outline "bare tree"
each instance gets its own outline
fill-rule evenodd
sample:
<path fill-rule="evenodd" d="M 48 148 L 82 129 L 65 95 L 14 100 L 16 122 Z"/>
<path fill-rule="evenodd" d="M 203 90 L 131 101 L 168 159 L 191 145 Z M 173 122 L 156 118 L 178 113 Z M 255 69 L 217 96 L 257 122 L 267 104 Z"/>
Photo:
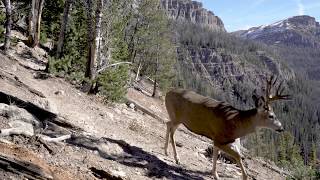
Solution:
<path fill-rule="evenodd" d="M 34 47 L 38 45 L 39 44 L 40 36 L 41 17 L 42 12 L 44 3 L 45 0 L 32 0 L 31 4 L 31 8 L 29 17 L 29 21 L 28 34 L 29 32 L 28 42 L 31 47 Z"/>
<path fill-rule="evenodd" d="M 94 34 L 93 21 L 93 17 L 92 13 L 93 9 L 93 4 L 92 0 L 85 0 L 86 11 L 87 17 L 87 29 L 88 53 L 86 69 L 86 73 L 85 76 L 91 79 L 93 79 L 95 73 L 93 68 L 92 67 L 92 62 L 91 64 L 92 56 L 92 51 L 94 48 Z"/>
<path fill-rule="evenodd" d="M 154 72 L 154 76 L 153 89 L 152 97 L 155 97 L 156 96 L 157 86 L 157 78 L 158 74 L 156 73 L 158 73 L 159 63 L 159 45 L 157 45 L 156 55 L 156 59 Z"/>
<path fill-rule="evenodd" d="M 92 65 L 95 70 L 97 70 L 98 63 L 98 59 L 102 58 L 101 57 L 101 45 L 102 35 L 101 31 L 102 23 L 102 18 L 103 14 L 102 10 L 104 3 L 103 5 L 103 0 L 98 0 L 96 10 L 96 17 L 95 34 L 95 48 L 93 54 L 94 52 L 94 56 L 92 60 Z"/>
<path fill-rule="evenodd" d="M 87 77 L 91 80 L 95 79 L 97 72 L 97 59 L 99 55 L 100 42 L 101 38 L 101 34 L 102 14 L 103 16 L 102 10 L 103 4 L 103 0 L 99 0 L 97 1 L 96 12 L 95 18 L 96 18 L 95 24 L 95 28 L 93 28 L 94 24 L 94 18 L 92 14 L 93 8 L 93 4 L 92 0 L 86 0 L 87 21 L 88 27 L 88 48 L 89 46 L 87 65 L 86 73 L 86 77 Z"/>
<path fill-rule="evenodd" d="M 11 4 L 10 0 L 3 0 L 4 6 L 5 4 L 6 14 L 6 22 L 5 26 L 6 30 L 5 38 L 4 47 L 5 52 L 7 52 L 7 50 L 8 50 L 10 46 L 11 30 L 12 19 L 11 16 Z"/>
<path fill-rule="evenodd" d="M 69 18 L 69 13 L 72 6 L 74 0 L 66 0 L 65 4 L 64 5 L 64 11 L 63 16 L 61 20 L 61 27 L 58 41 L 57 46 L 56 57 L 59 58 L 61 56 L 62 50 L 64 44 L 65 34 Z"/>

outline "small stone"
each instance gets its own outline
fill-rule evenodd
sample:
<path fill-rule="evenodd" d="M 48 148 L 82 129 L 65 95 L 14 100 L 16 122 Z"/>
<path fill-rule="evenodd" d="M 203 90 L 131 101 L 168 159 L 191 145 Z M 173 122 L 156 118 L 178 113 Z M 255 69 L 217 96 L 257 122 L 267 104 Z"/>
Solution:
<path fill-rule="evenodd" d="M 64 95 L 65 94 L 64 91 L 60 90 L 57 91 L 53 93 L 56 95 Z"/>
<path fill-rule="evenodd" d="M 119 109 L 115 109 L 115 112 L 118 114 L 122 114 L 120 110 Z"/>
<path fill-rule="evenodd" d="M 96 149 L 94 152 L 93 150 L 93 154 L 98 155 L 99 155 L 99 153 Z"/>
<path fill-rule="evenodd" d="M 131 103 L 130 103 L 129 107 L 132 109 L 135 109 L 135 104 Z"/>
<path fill-rule="evenodd" d="M 119 177 L 124 178 L 126 177 L 126 173 L 122 171 L 112 171 L 112 173 L 115 177 Z"/>

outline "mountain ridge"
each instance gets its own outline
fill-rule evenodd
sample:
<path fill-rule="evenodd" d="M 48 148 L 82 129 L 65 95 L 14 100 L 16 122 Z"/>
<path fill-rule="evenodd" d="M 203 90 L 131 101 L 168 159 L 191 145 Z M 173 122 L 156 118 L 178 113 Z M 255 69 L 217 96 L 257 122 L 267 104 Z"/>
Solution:
<path fill-rule="evenodd" d="M 211 11 L 204 8 L 202 3 L 197 1 L 187 0 L 161 0 L 162 7 L 165 9 L 168 16 L 171 19 L 179 21 L 186 21 L 191 22 L 195 24 L 197 24 L 203 27 L 206 27 L 212 30 L 226 32 L 226 30 L 224 26 L 223 21 Z"/>
<path fill-rule="evenodd" d="M 258 41 L 265 43 L 269 45 L 283 45 L 288 46 L 318 48 L 320 47 L 320 26 L 319 22 L 317 22 L 315 18 L 307 15 L 300 16 L 295 16 L 282 20 L 276 22 L 268 25 L 264 25 L 256 27 L 249 28 L 248 30 L 241 30 L 233 32 L 231 34 L 244 39 L 248 39 Z"/>

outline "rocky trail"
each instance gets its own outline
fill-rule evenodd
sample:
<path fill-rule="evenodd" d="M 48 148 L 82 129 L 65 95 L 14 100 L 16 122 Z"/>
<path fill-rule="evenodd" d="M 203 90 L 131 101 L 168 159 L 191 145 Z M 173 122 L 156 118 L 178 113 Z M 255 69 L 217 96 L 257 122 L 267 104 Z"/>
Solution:
<path fill-rule="evenodd" d="M 181 126 L 176 134 L 178 150 L 181 160 L 181 165 L 175 165 L 170 146 L 169 150 L 170 156 L 165 156 L 163 148 L 164 144 L 166 113 L 162 100 L 152 98 L 138 90 L 130 88 L 127 95 L 128 101 L 135 104 L 136 109 L 124 104 L 104 105 L 99 97 L 86 94 L 77 89 L 63 79 L 47 75 L 42 72 L 46 63 L 46 52 L 41 49 L 30 49 L 20 42 L 16 45 L 7 56 L 0 53 L 0 104 L 0 127 L 1 131 L 0 144 L 0 179 L 130 179 L 134 180 L 147 179 L 213 179 L 210 174 L 212 164 L 210 159 L 205 156 L 206 150 L 211 144 L 210 140 L 194 135 Z M 246 157 L 245 164 L 252 179 L 285 179 L 285 173 L 274 165 L 261 159 Z M 26 134 L 5 136 L 4 130 L 16 125 L 20 119 L 30 119 L 35 135 Z M 218 173 L 222 179 L 241 179 L 240 169 L 236 165 L 218 161 Z M 56 115 L 46 117 L 42 119 L 37 116 L 37 111 L 30 111 L 29 106 L 35 106 Z M 52 138 L 52 141 L 44 141 L 45 137 L 38 134 Z M 67 136 L 69 137 L 63 140 L 54 138 Z M 148 83 L 141 83 L 140 85 L 148 88 Z M 19 103 L 16 99 L 24 101 Z"/>

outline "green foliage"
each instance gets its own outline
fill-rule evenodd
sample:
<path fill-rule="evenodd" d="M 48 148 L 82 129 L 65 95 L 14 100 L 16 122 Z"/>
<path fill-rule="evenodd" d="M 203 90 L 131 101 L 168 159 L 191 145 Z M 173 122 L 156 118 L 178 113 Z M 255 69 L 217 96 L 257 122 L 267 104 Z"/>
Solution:
<path fill-rule="evenodd" d="M 140 73 L 153 79 L 158 83 L 160 88 L 165 92 L 172 84 L 173 79 L 175 75 L 175 71 L 173 69 L 174 65 L 176 62 L 176 48 L 172 42 L 173 37 L 172 36 L 171 26 L 165 13 L 163 9 L 159 8 L 160 1 L 156 0 L 145 0 L 141 1 L 138 1 L 139 5 L 137 14 L 135 14 L 134 35 L 131 46 L 134 50 L 130 52 L 136 52 L 138 55 L 134 57 L 133 61 L 134 63 L 134 68 L 137 69 L 141 66 L 142 68 Z"/>
<path fill-rule="evenodd" d="M 131 12 L 125 12 L 125 5 L 128 5 L 126 1 L 112 1 L 110 6 L 108 8 L 106 15 L 112 17 L 112 20 L 108 21 L 107 29 L 105 29 L 106 33 L 112 35 L 107 39 L 110 42 L 106 54 L 110 52 L 111 56 L 106 65 L 123 62 L 127 62 L 129 59 L 128 44 L 126 41 L 126 27 L 131 17 Z M 106 69 L 100 74 L 99 74 L 96 81 L 98 86 L 99 93 L 105 97 L 105 102 L 121 102 L 123 99 L 127 91 L 129 78 L 129 69 L 128 65 L 124 64 L 120 64 Z"/>
<path fill-rule="evenodd" d="M 84 74 L 85 74 L 86 64 L 87 51 L 88 47 L 87 40 L 87 35 L 86 26 L 83 22 L 85 18 L 85 12 L 80 2 L 75 2 L 73 10 L 70 17 L 70 22 L 67 31 L 63 50 L 64 54 L 60 59 L 53 58 L 53 57 L 49 58 L 49 72 L 61 77 L 65 77 L 76 85 L 80 85 L 85 79 Z M 48 14 L 52 14 L 52 12 L 48 12 Z M 58 4 L 52 3 L 56 6 Z M 56 37 L 59 35 L 57 34 L 54 36 Z"/>
<path fill-rule="evenodd" d="M 276 57 L 274 50 L 261 43 L 259 43 L 247 40 L 240 39 L 227 33 L 218 31 L 213 31 L 207 28 L 201 27 L 195 24 L 189 23 L 176 23 L 175 28 L 179 33 L 179 41 L 182 47 L 194 49 L 198 50 L 203 49 L 215 49 L 219 54 L 224 55 L 236 55 L 241 62 L 247 62 L 257 66 L 257 68 L 265 68 L 265 66 L 259 57 L 258 53 L 261 51 L 266 52 L 266 54 L 273 56 L 271 57 Z"/>
<path fill-rule="evenodd" d="M 128 80 L 128 65 L 123 65 L 112 68 L 110 68 L 99 75 L 97 81 L 99 85 L 99 93 L 104 96 L 106 102 L 122 102 L 123 99 L 127 91 L 127 86 L 128 82 L 125 80 Z"/>
<path fill-rule="evenodd" d="M 40 43 L 44 43 L 48 40 L 46 39 L 49 38 L 55 41 L 59 40 L 57 39 L 59 35 L 60 30 L 61 16 L 63 12 L 63 8 L 64 2 L 66 0 L 57 0 L 53 1 L 44 1 L 44 6 L 42 14 L 41 27 Z"/>
<path fill-rule="evenodd" d="M 291 171 L 295 179 L 312 179 L 315 175 L 315 170 L 310 167 L 312 166 L 306 166 L 301 155 L 300 148 L 294 141 L 294 137 L 289 133 L 285 133 L 280 136 L 278 148 L 279 155 L 279 159 L 278 164 L 283 167 Z"/>
<path fill-rule="evenodd" d="M 68 59 L 66 55 L 65 57 L 60 59 L 56 59 L 52 57 L 49 57 L 48 63 L 49 68 L 48 68 L 50 73 L 55 75 L 59 75 L 61 77 L 65 77 L 65 75 L 67 75 L 71 68 L 71 62 L 69 57 Z"/>
<path fill-rule="evenodd" d="M 121 102 L 123 99 L 127 91 L 129 75 L 128 74 L 129 70 L 128 65 L 126 65 L 122 64 L 115 67 L 107 68 L 105 71 L 98 75 L 97 82 L 99 89 L 100 94 L 104 96 L 106 102 Z M 112 52 L 112 63 L 123 62 L 128 60 L 128 51 L 127 44 L 120 38 L 115 38 L 114 41 L 115 47 L 113 51 Z"/>
<path fill-rule="evenodd" d="M 5 13 L 2 11 L 0 11 L 0 42 L 4 42 L 4 34 L 5 30 L 4 27 L 6 19 Z"/>

